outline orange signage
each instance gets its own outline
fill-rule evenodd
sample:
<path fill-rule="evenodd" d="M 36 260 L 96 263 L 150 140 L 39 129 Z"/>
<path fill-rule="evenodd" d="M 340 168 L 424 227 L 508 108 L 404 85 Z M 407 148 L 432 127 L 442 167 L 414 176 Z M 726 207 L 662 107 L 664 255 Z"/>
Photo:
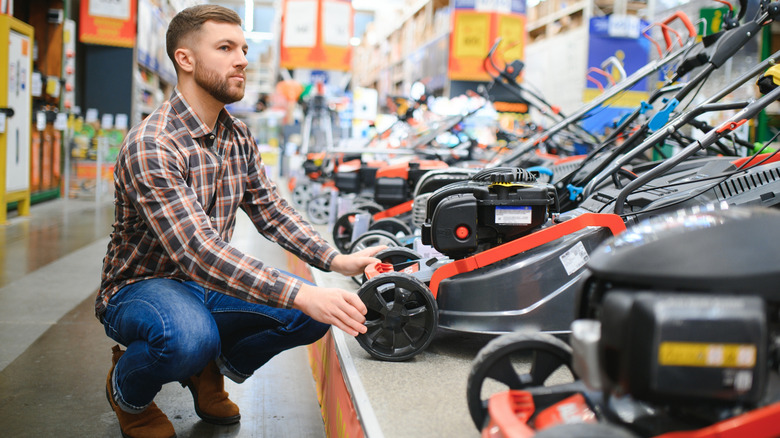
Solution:
<path fill-rule="evenodd" d="M 80 7 L 79 40 L 83 43 L 132 48 L 134 46 L 136 37 L 136 17 L 137 11 L 136 0 L 81 0 Z"/>
<path fill-rule="evenodd" d="M 351 68 L 352 47 L 350 43 L 353 33 L 353 18 L 354 12 L 350 0 L 284 0 L 283 5 L 280 53 L 280 65 L 285 68 L 307 68 L 319 70 L 333 70 L 346 71 Z"/>
<path fill-rule="evenodd" d="M 490 76 L 484 71 L 483 62 L 489 50 L 497 38 L 503 38 L 494 58 L 501 68 L 504 62 L 509 63 L 515 60 L 524 58 L 523 49 L 525 41 L 525 15 L 516 13 L 488 12 L 466 9 L 454 9 L 452 15 L 452 30 L 450 39 L 449 76 L 451 80 L 481 81 L 490 80 Z"/>

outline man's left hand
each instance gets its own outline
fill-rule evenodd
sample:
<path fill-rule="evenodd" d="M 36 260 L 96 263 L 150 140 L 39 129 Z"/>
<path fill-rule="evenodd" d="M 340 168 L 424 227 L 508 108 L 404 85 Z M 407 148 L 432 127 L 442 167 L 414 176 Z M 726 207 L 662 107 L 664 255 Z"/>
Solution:
<path fill-rule="evenodd" d="M 378 263 L 380 260 L 372 256 L 388 247 L 384 245 L 369 247 L 355 253 L 349 254 L 340 254 L 335 257 L 331 264 L 331 270 L 346 276 L 353 276 L 362 274 L 367 265 L 374 263 Z"/>

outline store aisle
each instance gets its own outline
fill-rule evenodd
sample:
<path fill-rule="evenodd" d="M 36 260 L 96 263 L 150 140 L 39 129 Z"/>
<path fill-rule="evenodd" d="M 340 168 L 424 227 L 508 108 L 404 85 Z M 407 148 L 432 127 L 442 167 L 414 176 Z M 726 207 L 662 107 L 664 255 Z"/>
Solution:
<path fill-rule="evenodd" d="M 93 312 L 93 299 L 99 283 L 100 266 L 111 227 L 114 207 L 110 203 L 96 206 L 94 202 L 77 200 L 56 200 L 33 206 L 31 217 L 12 217 L 7 225 L 0 227 L 0 429 L 6 437 L 119 437 L 120 433 L 117 421 L 105 398 L 105 380 L 110 364 L 110 348 L 114 344 L 104 333 Z M 324 437 L 324 429 L 305 348 L 297 348 L 277 357 L 241 386 L 227 380 L 227 390 L 242 409 L 242 420 L 237 426 L 217 427 L 201 422 L 194 412 L 189 392 L 177 384 L 166 385 L 155 401 L 173 422 L 179 437 Z M 280 248 L 258 236 L 246 217 L 241 215 L 234 238 L 235 245 L 283 269 L 287 258 Z"/>

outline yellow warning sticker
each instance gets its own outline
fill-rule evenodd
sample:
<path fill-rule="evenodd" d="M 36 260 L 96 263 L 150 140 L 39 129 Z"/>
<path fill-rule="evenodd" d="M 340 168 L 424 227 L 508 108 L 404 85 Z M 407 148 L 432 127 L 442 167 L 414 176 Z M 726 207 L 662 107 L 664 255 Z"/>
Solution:
<path fill-rule="evenodd" d="M 757 349 L 755 345 L 749 344 L 723 344 L 676 342 L 662 342 L 659 348 L 658 357 L 658 363 L 663 366 L 721 367 L 726 368 L 754 368 L 756 361 Z"/>

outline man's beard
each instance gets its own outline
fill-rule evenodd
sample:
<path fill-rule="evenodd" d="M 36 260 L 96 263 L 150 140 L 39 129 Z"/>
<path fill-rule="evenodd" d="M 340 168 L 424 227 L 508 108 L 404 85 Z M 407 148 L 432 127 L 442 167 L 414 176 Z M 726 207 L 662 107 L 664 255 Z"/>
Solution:
<path fill-rule="evenodd" d="M 201 68 L 200 64 L 196 64 L 194 72 L 194 79 L 197 85 L 209 93 L 213 97 L 224 104 L 228 104 L 239 101 L 244 97 L 244 88 L 245 82 L 242 82 L 240 89 L 230 87 L 228 79 L 221 78 L 216 72 L 205 68 Z"/>

